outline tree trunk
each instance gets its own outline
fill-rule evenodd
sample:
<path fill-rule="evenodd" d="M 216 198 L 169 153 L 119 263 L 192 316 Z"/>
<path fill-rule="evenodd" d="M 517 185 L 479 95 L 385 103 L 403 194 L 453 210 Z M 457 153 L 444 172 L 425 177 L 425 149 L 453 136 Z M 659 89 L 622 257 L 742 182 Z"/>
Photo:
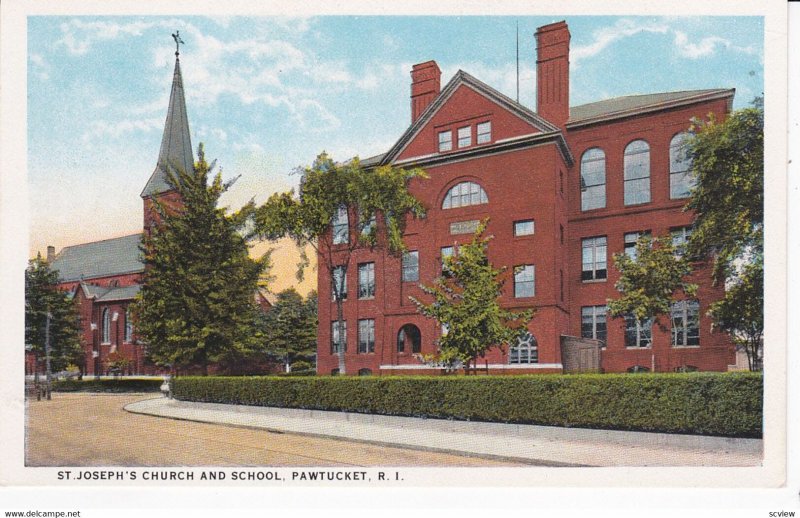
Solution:
<path fill-rule="evenodd" d="M 337 320 L 338 338 L 336 346 L 338 353 L 338 375 L 346 375 L 345 366 L 345 350 L 346 340 L 343 340 L 344 321 L 343 312 L 343 302 L 342 295 L 344 291 L 344 286 L 347 270 L 347 265 L 342 265 L 343 270 L 339 280 L 338 287 L 334 274 L 335 268 L 331 268 L 330 272 L 331 278 L 331 283 L 337 308 Z"/>

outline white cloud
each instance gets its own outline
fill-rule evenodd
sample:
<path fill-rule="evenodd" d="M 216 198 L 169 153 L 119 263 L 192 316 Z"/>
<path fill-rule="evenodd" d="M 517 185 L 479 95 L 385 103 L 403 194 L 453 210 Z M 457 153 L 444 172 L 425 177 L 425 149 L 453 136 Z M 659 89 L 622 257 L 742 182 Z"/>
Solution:
<path fill-rule="evenodd" d="M 163 129 L 163 120 L 152 118 L 150 119 L 129 119 L 118 121 L 112 123 L 102 120 L 92 121 L 87 129 L 82 135 L 83 142 L 87 144 L 106 137 L 117 138 L 128 133 L 139 132 L 147 132 L 155 130 L 160 131 Z"/>
<path fill-rule="evenodd" d="M 674 43 L 680 55 L 692 59 L 696 59 L 708 56 L 713 55 L 718 47 L 722 47 L 735 52 L 753 55 L 757 52 L 751 47 L 743 47 L 734 45 L 730 40 L 716 36 L 708 36 L 703 38 L 697 43 L 690 42 L 688 37 L 683 31 L 675 30 L 675 34 Z"/>
<path fill-rule="evenodd" d="M 628 19 L 620 19 L 613 26 L 601 28 L 593 32 L 593 41 L 588 44 L 574 47 L 571 49 L 570 56 L 571 64 L 576 69 L 581 60 L 595 56 L 612 44 L 622 39 L 643 33 L 653 33 L 664 34 L 669 31 L 669 27 L 665 24 L 650 21 L 646 22 L 641 22 Z"/>
<path fill-rule="evenodd" d="M 593 41 L 584 45 L 574 46 L 570 53 L 571 66 L 576 69 L 583 60 L 597 55 L 611 45 L 623 39 L 645 33 L 667 35 L 674 34 L 673 41 L 678 55 L 691 59 L 697 59 L 713 55 L 720 46 L 730 51 L 753 55 L 758 52 L 753 48 L 738 46 L 728 39 L 714 35 L 705 36 L 694 42 L 690 41 L 689 36 L 684 32 L 662 21 L 644 21 L 628 19 L 621 19 L 611 26 L 598 29 L 593 34 Z"/>
<path fill-rule="evenodd" d="M 34 53 L 29 54 L 29 60 L 32 65 L 32 71 L 38 79 L 45 81 L 49 79 L 49 75 L 50 67 L 49 65 L 42 55 Z"/>
<path fill-rule="evenodd" d="M 141 22 L 119 23 L 100 21 L 84 21 L 80 19 L 73 19 L 60 25 L 63 37 L 55 42 L 57 46 L 64 45 L 69 53 L 75 55 L 85 55 L 96 40 L 111 40 L 123 36 L 140 36 L 145 30 L 157 25 L 153 22 Z"/>

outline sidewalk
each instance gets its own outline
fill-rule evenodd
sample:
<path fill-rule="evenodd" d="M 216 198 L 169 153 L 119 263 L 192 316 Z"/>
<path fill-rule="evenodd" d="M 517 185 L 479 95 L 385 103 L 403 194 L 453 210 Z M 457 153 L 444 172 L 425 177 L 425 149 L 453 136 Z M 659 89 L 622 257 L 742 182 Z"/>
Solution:
<path fill-rule="evenodd" d="M 292 433 L 416 449 L 507 460 L 545 466 L 759 466 L 762 458 L 762 441 L 758 439 L 738 439 L 684 435 L 583 429 L 386 416 L 337 412 L 187 402 L 157 397 L 125 405 L 127 412 L 176 419 L 262 429 L 277 433 Z"/>

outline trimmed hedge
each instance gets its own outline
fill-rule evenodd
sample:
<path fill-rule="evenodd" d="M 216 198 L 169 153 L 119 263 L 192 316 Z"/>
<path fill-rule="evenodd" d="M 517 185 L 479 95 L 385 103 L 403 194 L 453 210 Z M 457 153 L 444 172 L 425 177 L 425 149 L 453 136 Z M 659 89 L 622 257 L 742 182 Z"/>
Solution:
<path fill-rule="evenodd" d="M 53 381 L 52 387 L 52 391 L 57 392 L 96 392 L 115 393 L 138 392 L 159 392 L 161 384 L 163 383 L 163 379 L 137 379 L 101 379 L 67 380 Z"/>
<path fill-rule="evenodd" d="M 763 378 L 759 373 L 688 373 L 684 374 L 617 374 L 427 377 L 320 377 L 298 378 L 274 377 L 178 377 L 173 380 L 174 398 L 189 401 L 342 411 L 361 413 L 574 427 L 746 437 L 762 437 Z"/>

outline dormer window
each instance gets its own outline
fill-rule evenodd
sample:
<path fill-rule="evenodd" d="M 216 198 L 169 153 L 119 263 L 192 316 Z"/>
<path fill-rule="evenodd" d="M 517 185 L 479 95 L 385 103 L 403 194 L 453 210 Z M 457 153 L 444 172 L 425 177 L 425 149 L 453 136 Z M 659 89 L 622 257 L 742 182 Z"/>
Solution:
<path fill-rule="evenodd" d="M 450 130 L 438 132 L 438 148 L 439 152 L 444 152 L 452 150 L 452 131 Z"/>
<path fill-rule="evenodd" d="M 458 147 L 461 148 L 467 147 L 471 145 L 471 126 L 465 126 L 467 127 L 462 127 L 458 129 Z"/>
<path fill-rule="evenodd" d="M 477 125 L 477 144 L 483 144 L 491 142 L 491 121 L 486 121 L 488 122 L 481 123 Z"/>

